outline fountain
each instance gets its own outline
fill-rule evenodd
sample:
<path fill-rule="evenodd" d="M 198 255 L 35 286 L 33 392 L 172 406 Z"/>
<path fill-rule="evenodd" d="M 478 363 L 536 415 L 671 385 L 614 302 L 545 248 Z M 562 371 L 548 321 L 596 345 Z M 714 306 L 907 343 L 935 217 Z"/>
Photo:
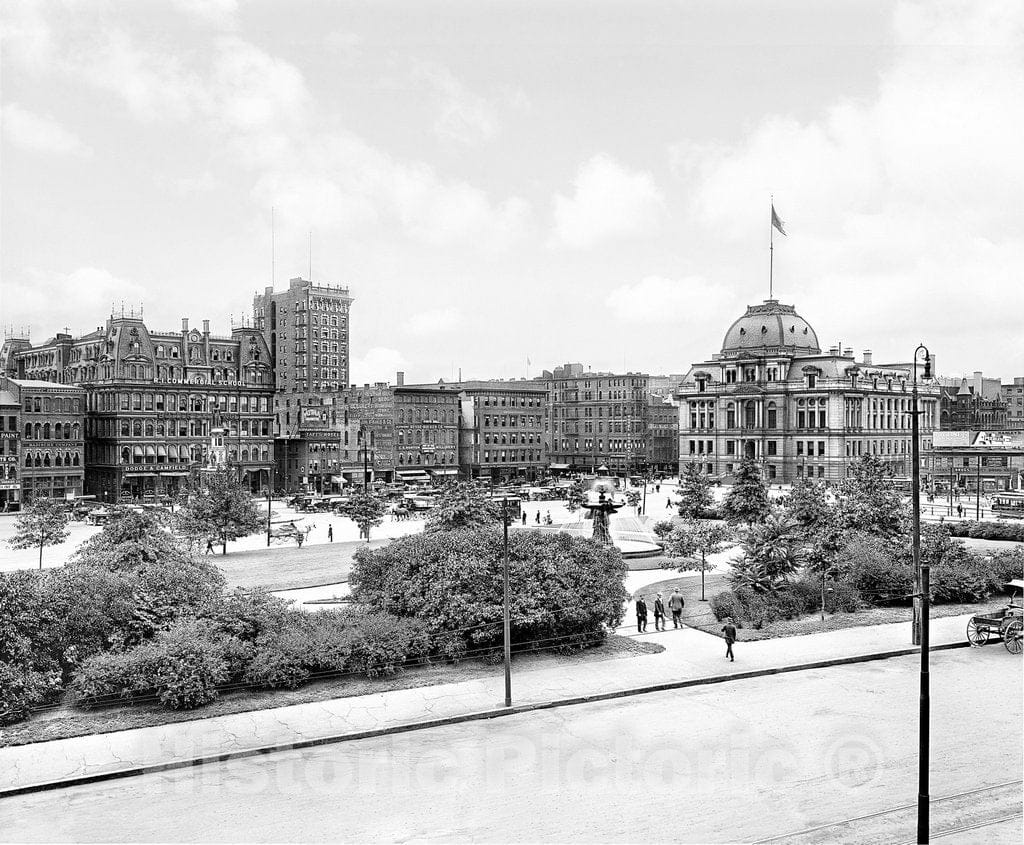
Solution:
<path fill-rule="evenodd" d="M 615 501 L 615 482 L 608 476 L 598 476 L 590 482 L 582 507 L 583 514 L 576 520 L 556 525 L 557 529 L 565 531 L 576 536 L 585 536 L 616 547 L 626 559 L 652 557 L 662 554 L 662 550 L 645 517 L 617 513 L 624 505 L 624 500 Z"/>

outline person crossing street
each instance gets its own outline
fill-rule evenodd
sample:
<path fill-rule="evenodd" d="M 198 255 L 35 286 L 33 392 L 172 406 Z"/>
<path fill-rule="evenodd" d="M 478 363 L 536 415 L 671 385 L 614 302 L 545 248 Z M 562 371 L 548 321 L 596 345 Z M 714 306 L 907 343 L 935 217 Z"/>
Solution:
<path fill-rule="evenodd" d="M 671 609 L 674 628 L 678 628 L 683 627 L 681 616 L 682 611 L 685 605 L 685 601 L 678 588 L 675 588 L 669 599 L 669 609 Z"/>

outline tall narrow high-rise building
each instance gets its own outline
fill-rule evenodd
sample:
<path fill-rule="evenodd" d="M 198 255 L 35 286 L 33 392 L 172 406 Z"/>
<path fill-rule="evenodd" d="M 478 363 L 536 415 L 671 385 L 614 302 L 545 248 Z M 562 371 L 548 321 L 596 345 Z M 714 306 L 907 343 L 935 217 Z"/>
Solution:
<path fill-rule="evenodd" d="M 317 284 L 300 277 L 291 279 L 287 290 L 277 291 L 270 287 L 254 297 L 254 318 L 256 327 L 261 330 L 270 349 L 275 373 L 275 415 L 278 435 L 287 436 L 298 432 L 303 407 L 321 404 L 321 397 L 336 393 L 349 385 L 349 312 L 352 301 L 347 287 Z"/>

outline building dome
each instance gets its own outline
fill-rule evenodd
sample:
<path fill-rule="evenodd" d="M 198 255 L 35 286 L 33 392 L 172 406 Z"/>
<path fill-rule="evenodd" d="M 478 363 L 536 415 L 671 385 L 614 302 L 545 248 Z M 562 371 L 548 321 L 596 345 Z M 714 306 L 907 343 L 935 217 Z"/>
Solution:
<path fill-rule="evenodd" d="M 722 349 L 723 355 L 734 355 L 754 351 L 769 350 L 787 353 L 819 354 L 820 350 L 816 333 L 809 323 L 796 313 L 794 306 L 781 304 L 776 300 L 768 299 L 763 304 L 748 306 L 746 313 L 732 324 L 726 334 Z"/>

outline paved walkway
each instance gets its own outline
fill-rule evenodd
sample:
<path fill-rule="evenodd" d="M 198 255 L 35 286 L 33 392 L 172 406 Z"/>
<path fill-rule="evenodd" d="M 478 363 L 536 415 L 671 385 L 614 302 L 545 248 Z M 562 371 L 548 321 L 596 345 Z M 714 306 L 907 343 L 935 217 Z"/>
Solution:
<path fill-rule="evenodd" d="M 12 789 L 270 747 L 383 730 L 392 730 L 426 721 L 502 712 L 504 672 L 497 665 L 492 677 L 443 685 L 405 689 L 157 726 L 0 749 L 0 795 Z M 638 688 L 762 671 L 776 671 L 811 662 L 886 653 L 910 648 L 910 624 L 903 623 L 736 644 L 736 663 L 724 660 L 724 641 L 690 628 L 643 635 L 666 646 L 664 653 L 519 671 L 513 666 L 513 699 L 515 705 L 540 706 L 555 701 L 621 693 Z M 934 645 L 963 642 L 967 616 L 935 619 L 930 628 Z"/>

